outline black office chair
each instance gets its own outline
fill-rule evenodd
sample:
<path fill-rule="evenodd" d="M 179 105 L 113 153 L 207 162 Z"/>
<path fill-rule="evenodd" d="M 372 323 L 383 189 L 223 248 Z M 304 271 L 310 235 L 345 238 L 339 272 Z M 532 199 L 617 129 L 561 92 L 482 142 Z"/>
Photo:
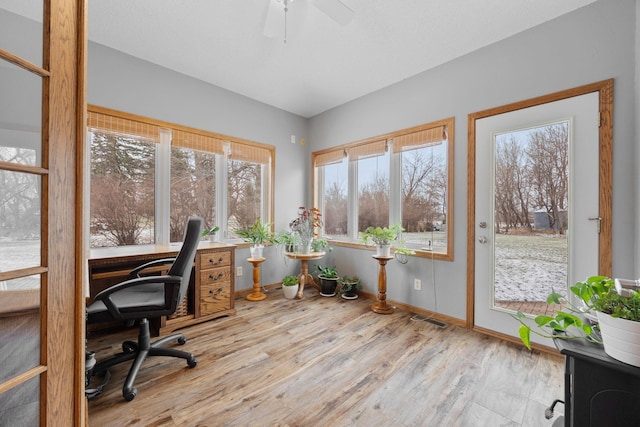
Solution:
<path fill-rule="evenodd" d="M 95 301 L 87 309 L 87 323 L 94 323 L 118 320 L 127 322 L 140 321 L 138 342 L 126 341 L 122 344 L 123 351 L 108 359 L 97 363 L 93 369 L 92 375 L 104 375 L 111 366 L 134 359 L 123 387 L 123 396 L 126 401 L 131 401 L 136 397 L 137 391 L 133 384 L 143 362 L 150 356 L 168 356 L 186 359 L 188 366 L 192 368 L 197 364 L 196 358 L 190 353 L 171 348 L 162 348 L 166 344 L 176 339 L 180 345 L 186 344 L 186 337 L 180 333 L 164 337 L 155 342 L 150 342 L 149 319 L 173 314 L 185 296 L 188 289 L 193 263 L 203 227 L 203 219 L 198 217 L 190 217 L 186 226 L 184 242 L 176 258 L 151 261 L 133 270 L 131 274 L 134 278 L 114 285 L 98 293 L 95 297 Z M 172 264 L 167 275 L 139 277 L 139 273 L 150 266 Z"/>

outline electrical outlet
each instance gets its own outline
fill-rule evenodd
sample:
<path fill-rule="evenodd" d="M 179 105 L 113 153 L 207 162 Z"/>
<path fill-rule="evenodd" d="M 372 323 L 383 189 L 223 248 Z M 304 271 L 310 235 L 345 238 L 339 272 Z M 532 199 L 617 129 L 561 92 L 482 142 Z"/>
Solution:
<path fill-rule="evenodd" d="M 421 290 L 421 280 L 416 278 L 414 280 L 414 290 Z"/>
<path fill-rule="evenodd" d="M 242 276 L 243 274 L 243 268 L 242 266 L 238 266 L 237 268 L 236 266 L 236 276 Z"/>

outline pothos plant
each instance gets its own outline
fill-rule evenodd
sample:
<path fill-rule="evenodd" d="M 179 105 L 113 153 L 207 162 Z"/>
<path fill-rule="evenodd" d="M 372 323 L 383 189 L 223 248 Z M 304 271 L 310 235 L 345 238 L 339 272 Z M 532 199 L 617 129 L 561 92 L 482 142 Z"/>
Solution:
<path fill-rule="evenodd" d="M 591 342 L 602 343 L 597 325 L 592 325 L 593 313 L 600 312 L 608 314 L 614 317 L 639 322 L 640 318 L 640 293 L 628 290 L 627 295 L 622 295 L 616 290 L 615 281 L 608 277 L 602 276 L 592 276 L 583 281 L 579 282 L 570 287 L 570 291 L 576 298 L 579 305 L 574 304 L 559 293 L 553 292 L 547 297 L 546 304 L 557 304 L 564 308 L 553 315 L 539 315 L 534 318 L 535 326 L 533 327 L 524 322 L 525 315 L 519 311 L 513 317 L 521 323 L 519 330 L 519 336 L 527 348 L 531 349 L 530 338 L 531 333 L 547 338 L 574 339 L 584 339 Z"/>

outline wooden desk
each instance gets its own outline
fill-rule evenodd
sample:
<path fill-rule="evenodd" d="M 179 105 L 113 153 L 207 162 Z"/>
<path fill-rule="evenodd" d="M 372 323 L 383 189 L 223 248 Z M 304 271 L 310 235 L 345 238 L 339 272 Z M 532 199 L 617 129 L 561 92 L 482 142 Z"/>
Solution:
<path fill-rule="evenodd" d="M 202 241 L 197 250 L 189 290 L 183 302 L 174 315 L 153 320 L 152 325 L 154 334 L 166 333 L 183 327 L 228 315 L 235 314 L 234 301 L 235 297 L 233 272 L 234 266 L 235 246 Z M 106 288 L 129 278 L 129 272 L 135 267 L 152 260 L 176 257 L 180 248 L 180 244 L 166 246 L 155 245 L 143 246 L 132 246 L 116 248 L 102 248 L 91 250 L 88 262 L 89 289 L 91 301 L 97 293 Z M 147 274 L 162 274 L 168 270 L 169 266 L 148 269 Z"/>
<path fill-rule="evenodd" d="M 301 268 L 299 276 L 299 289 L 296 298 L 301 299 L 303 298 L 304 287 L 308 279 L 310 284 L 319 289 L 319 286 L 315 282 L 313 278 L 308 271 L 308 261 L 311 260 L 321 259 L 325 254 L 325 252 L 313 252 L 309 254 L 304 254 L 289 252 L 285 252 L 285 255 L 291 259 L 296 259 L 300 260 L 301 264 Z"/>

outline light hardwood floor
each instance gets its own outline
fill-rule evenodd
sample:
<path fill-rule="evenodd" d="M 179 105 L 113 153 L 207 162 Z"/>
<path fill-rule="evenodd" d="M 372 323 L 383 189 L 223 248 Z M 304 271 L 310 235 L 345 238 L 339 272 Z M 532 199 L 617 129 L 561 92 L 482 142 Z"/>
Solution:
<path fill-rule="evenodd" d="M 441 328 L 399 309 L 390 315 L 375 314 L 369 308 L 373 301 L 361 298 L 353 301 L 321 297 L 315 289 L 306 289 L 304 300 L 285 300 L 280 289 L 270 291 L 266 300 L 258 302 L 236 300 L 237 315 L 182 329 L 189 340 L 182 348 L 195 353 L 199 364 L 191 370 L 183 360 L 157 357 L 147 360 L 136 382 L 138 396 L 131 402 L 123 401 L 121 389 L 129 364 L 112 368 L 112 377 L 103 394 L 89 402 L 90 426 L 463 426 L 551 426 L 554 422 L 545 420 L 544 411 L 554 399 L 563 397 L 563 359 L 554 355 L 531 353 L 522 347 L 451 325 Z M 98 359 L 120 350 L 122 340 L 135 339 L 136 329 L 89 339 L 89 348 L 97 352 Z M 559 404 L 555 412 L 563 412 Z"/>

